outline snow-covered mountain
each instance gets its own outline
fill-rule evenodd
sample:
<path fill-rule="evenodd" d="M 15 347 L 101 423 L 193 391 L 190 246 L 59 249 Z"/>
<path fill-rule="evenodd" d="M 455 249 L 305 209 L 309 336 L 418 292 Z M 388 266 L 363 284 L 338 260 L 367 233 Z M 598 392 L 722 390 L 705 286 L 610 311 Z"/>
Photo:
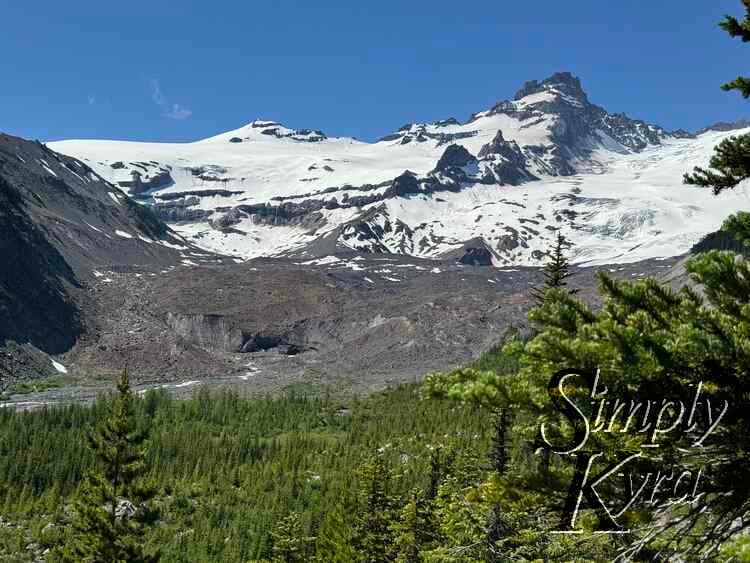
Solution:
<path fill-rule="evenodd" d="M 749 207 L 748 185 L 715 197 L 707 190 L 684 186 L 680 181 L 684 172 L 708 162 L 714 145 L 739 131 L 709 130 L 697 135 L 671 131 L 619 114 L 612 114 L 590 102 L 577 77 L 561 72 L 543 81 L 528 81 L 513 99 L 471 116 L 464 124 L 453 118 L 433 123 L 412 123 L 372 144 L 349 138 L 330 138 L 320 131 L 291 129 L 274 122 L 257 120 L 239 129 L 196 142 L 182 144 L 79 140 L 49 143 L 54 150 L 83 160 L 96 172 L 152 208 L 176 230 L 204 248 L 245 258 L 289 254 L 318 256 L 344 249 L 407 254 L 422 257 L 455 257 L 469 262 L 515 265 L 538 264 L 558 229 L 575 244 L 575 261 L 590 263 L 628 262 L 680 254 L 721 223 L 730 212 Z"/>

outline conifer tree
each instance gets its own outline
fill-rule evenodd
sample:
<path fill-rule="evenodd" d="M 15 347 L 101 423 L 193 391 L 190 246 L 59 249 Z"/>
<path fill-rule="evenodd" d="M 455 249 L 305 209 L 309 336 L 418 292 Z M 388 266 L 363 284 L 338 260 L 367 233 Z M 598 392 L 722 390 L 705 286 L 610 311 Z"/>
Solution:
<path fill-rule="evenodd" d="M 446 477 L 449 471 L 450 466 L 455 458 L 455 452 L 449 450 L 445 452 L 442 447 L 438 447 L 430 451 L 430 469 L 427 488 L 425 492 L 425 498 L 429 501 L 433 501 L 437 496 L 439 487 Z"/>
<path fill-rule="evenodd" d="M 310 554 L 316 538 L 307 535 L 304 530 L 300 514 L 295 512 L 289 515 L 278 522 L 272 534 L 273 542 L 273 557 L 272 561 L 275 563 L 302 563 L 310 560 Z"/>
<path fill-rule="evenodd" d="M 143 534 L 153 515 L 149 502 L 155 494 L 154 488 L 143 478 L 146 471 L 145 456 L 147 432 L 136 428 L 135 417 L 135 398 L 130 387 L 128 375 L 124 371 L 117 384 L 117 395 L 109 402 L 107 414 L 89 437 L 89 446 L 95 453 L 98 463 L 97 467 L 87 473 L 75 506 L 76 512 L 72 541 L 64 547 L 61 558 L 65 561 L 107 563 L 111 562 L 154 563 L 160 559 L 159 553 L 149 553 L 144 547 Z"/>
<path fill-rule="evenodd" d="M 316 544 L 316 555 L 315 560 L 319 563 L 353 563 L 361 560 L 354 547 L 354 531 L 349 518 L 350 505 L 345 501 L 335 505 L 332 509 L 327 512 L 320 526 Z"/>
<path fill-rule="evenodd" d="M 502 475 L 506 472 L 508 464 L 509 449 L 509 435 L 511 416 L 510 412 L 508 408 L 501 408 L 497 414 L 494 434 L 492 438 L 491 448 L 489 456 L 493 470 Z"/>
<path fill-rule="evenodd" d="M 707 474 L 700 502 L 678 508 L 658 507 L 650 524 L 644 526 L 642 540 L 632 545 L 628 557 L 642 553 L 652 544 L 673 550 L 687 560 L 704 557 L 748 526 L 744 521 L 750 514 L 750 476 L 746 427 L 750 427 L 747 405 L 750 376 L 750 259 L 730 251 L 710 251 L 690 258 L 685 265 L 694 285 L 702 286 L 702 294 L 687 286 L 677 291 L 648 278 L 637 282 L 617 281 L 602 275 L 600 281 L 605 304 L 599 312 L 561 291 L 553 292 L 541 307 L 531 312 L 531 319 L 540 329 L 531 341 L 519 345 L 522 367 L 519 380 L 536 381 L 540 389 L 557 370 L 573 367 L 583 374 L 599 370 L 611 397 L 666 397 L 689 405 L 699 385 L 715 407 L 726 403 L 727 413 L 701 448 L 690 447 L 696 437 L 681 432 L 660 441 L 659 458 L 678 461 L 681 469 Z M 729 218 L 722 227 L 743 241 L 748 231 L 748 216 L 744 214 Z M 615 451 L 624 451 L 625 443 L 610 442 Z"/>
<path fill-rule="evenodd" d="M 735 239 L 741 244 L 750 249 L 750 213 L 741 211 L 726 219 L 721 230 L 731 233 Z"/>
<path fill-rule="evenodd" d="M 716 194 L 726 189 L 733 188 L 740 182 L 750 176 L 750 135 L 743 135 L 729 138 L 723 141 L 716 147 L 715 152 L 710 161 L 709 168 L 695 167 L 692 174 L 688 173 L 684 174 L 684 182 L 688 184 L 712 188 Z M 750 0 L 741 0 L 745 10 L 745 16 L 741 21 L 732 16 L 726 16 L 720 25 L 732 38 L 739 38 L 745 43 L 750 41 Z M 750 78 L 740 76 L 722 86 L 724 91 L 738 90 L 744 98 L 750 97 Z"/>
<path fill-rule="evenodd" d="M 488 516 L 486 526 L 486 539 L 485 537 L 486 546 L 487 560 L 493 562 L 502 560 L 502 554 L 498 544 L 504 537 L 508 535 L 510 531 L 504 520 L 501 508 L 497 503 L 491 509 Z"/>
<path fill-rule="evenodd" d="M 715 153 L 709 163 L 709 168 L 695 167 L 693 174 L 688 173 L 683 177 L 686 184 L 712 188 L 716 195 L 724 190 L 734 187 L 746 178 L 750 177 L 750 135 L 743 135 L 731 137 L 722 141 L 715 149 Z"/>
<path fill-rule="evenodd" d="M 354 547 L 367 563 L 381 563 L 394 560 L 394 537 L 392 528 L 394 521 L 394 500 L 389 494 L 390 472 L 385 460 L 377 454 L 362 467 L 358 511 L 356 518 L 354 537 Z"/>
<path fill-rule="evenodd" d="M 420 563 L 423 559 L 423 554 L 436 538 L 434 515 L 431 500 L 427 499 L 422 491 L 416 490 L 401 511 L 401 519 L 394 525 L 395 543 L 397 552 L 396 563 Z"/>
<path fill-rule="evenodd" d="M 733 39 L 739 37 L 744 44 L 750 41 L 750 0 L 741 0 L 745 10 L 745 18 L 741 21 L 732 16 L 725 16 L 724 20 L 719 24 Z M 730 82 L 723 85 L 722 89 L 726 91 L 737 90 L 746 98 L 750 97 L 750 79 L 740 76 Z"/>
<path fill-rule="evenodd" d="M 561 289 L 567 285 L 566 281 L 571 275 L 569 262 L 566 256 L 566 251 L 571 245 L 559 231 L 550 252 L 548 253 L 549 259 L 544 267 L 544 283 L 542 287 L 532 289 L 531 294 L 537 304 L 541 304 L 544 300 L 547 292 L 552 289 Z"/>

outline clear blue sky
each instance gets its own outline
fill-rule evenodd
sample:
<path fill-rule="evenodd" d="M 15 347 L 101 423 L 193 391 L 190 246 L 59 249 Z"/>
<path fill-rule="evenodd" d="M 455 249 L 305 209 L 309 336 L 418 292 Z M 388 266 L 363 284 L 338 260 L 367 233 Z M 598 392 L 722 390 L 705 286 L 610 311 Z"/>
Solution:
<path fill-rule="evenodd" d="M 0 131 L 45 140 L 72 138 L 104 138 L 189 141 L 238 127 L 256 118 L 276 119 L 292 127 L 322 129 L 328 134 L 375 139 L 410 121 L 431 121 L 452 116 L 461 119 L 515 93 L 524 80 L 543 78 L 556 71 L 569 70 L 580 76 L 591 100 L 613 111 L 620 111 L 671 128 L 695 129 L 718 120 L 731 120 L 750 115 L 750 103 L 734 93 L 722 93 L 718 85 L 740 73 L 750 74 L 750 46 L 731 39 L 715 26 L 724 13 L 740 14 L 740 0 L 537 0 L 533 2 L 429 0 L 347 0 L 139 1 L 119 2 L 79 0 L 72 1 L 3 1 L 0 52 Z"/>

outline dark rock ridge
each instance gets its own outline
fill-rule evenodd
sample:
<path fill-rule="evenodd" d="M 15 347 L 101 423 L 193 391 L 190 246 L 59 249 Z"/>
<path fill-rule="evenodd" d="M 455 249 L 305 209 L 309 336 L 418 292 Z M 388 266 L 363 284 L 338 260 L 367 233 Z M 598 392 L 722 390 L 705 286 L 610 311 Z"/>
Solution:
<path fill-rule="evenodd" d="M 477 160 L 467 149 L 460 145 L 450 145 L 444 152 L 437 164 L 435 168 L 436 171 L 445 171 L 451 168 L 461 168 Z"/>
<path fill-rule="evenodd" d="M 409 226 L 399 220 L 392 220 L 389 216 L 387 210 L 383 205 L 369 210 L 357 219 L 342 226 L 339 230 L 338 242 L 344 243 L 348 248 L 354 248 L 367 253 L 391 253 L 394 246 L 399 253 L 408 254 L 413 251 L 412 242 L 414 233 Z M 392 244 L 394 240 L 399 242 Z"/>
<path fill-rule="evenodd" d="M 515 95 L 514 100 L 518 101 L 527 96 L 547 90 L 549 88 L 554 88 L 566 95 L 570 96 L 584 103 L 588 103 L 588 98 L 579 79 L 568 72 L 559 72 L 542 81 L 533 80 L 525 82 L 523 86 Z"/>
<path fill-rule="evenodd" d="M 211 182 L 221 182 L 225 183 L 230 181 L 231 179 L 222 176 L 227 173 L 227 169 L 217 165 L 202 165 L 204 166 L 192 167 L 188 167 L 187 170 L 195 177 L 204 181 Z"/>
<path fill-rule="evenodd" d="M 717 122 L 696 132 L 696 136 L 711 131 L 722 132 L 727 132 L 741 129 L 750 128 L 750 120 L 746 119 L 740 119 L 733 122 Z"/>
<path fill-rule="evenodd" d="M 237 195 L 242 195 L 246 192 L 240 191 L 236 191 L 221 189 L 208 189 L 206 190 L 193 190 L 181 192 L 172 192 L 155 194 L 153 198 L 163 201 L 170 201 L 192 196 L 199 197 L 231 197 Z"/>
<path fill-rule="evenodd" d="M 512 101 L 501 101 L 487 111 L 472 115 L 466 125 L 470 125 L 482 117 L 503 114 L 523 122 L 523 127 L 548 127 L 550 144 L 519 146 L 512 160 L 516 169 L 523 169 L 526 173 L 519 174 L 499 173 L 510 183 L 532 179 L 539 174 L 555 176 L 565 176 L 574 174 L 578 171 L 576 163 L 585 163 L 591 156 L 592 150 L 603 145 L 611 148 L 619 144 L 624 152 L 630 151 L 637 152 L 649 146 L 660 144 L 662 139 L 671 136 L 680 137 L 684 132 L 673 135 L 664 131 L 661 127 L 631 118 L 622 113 L 610 113 L 598 106 L 591 103 L 578 78 L 568 72 L 559 72 L 542 81 L 529 81 L 520 89 Z M 439 130 L 449 125 L 457 125 L 456 119 L 428 124 L 407 124 L 394 134 L 385 137 L 380 141 L 397 142 L 401 144 L 435 142 L 439 146 L 477 135 L 478 130 L 451 132 Z M 544 93 L 550 96 L 526 102 L 529 96 Z M 513 181 L 509 181 L 512 176 L 517 178 Z"/>
<path fill-rule="evenodd" d="M 642 150 L 648 146 L 660 144 L 662 138 L 668 135 L 661 127 L 648 124 L 640 120 L 630 118 L 623 113 L 610 114 L 605 109 L 590 103 L 579 79 L 568 72 L 559 72 L 540 82 L 536 81 L 527 82 L 514 98 L 516 102 L 529 95 L 547 92 L 554 95 L 550 99 L 537 102 L 528 108 L 519 109 L 510 102 L 501 102 L 490 110 L 489 115 L 503 113 L 525 119 L 530 119 L 542 113 L 555 115 L 559 120 L 557 125 L 553 130 L 553 140 L 569 151 L 575 152 L 588 149 L 592 138 L 597 138 L 603 133 L 627 148 L 636 152 Z"/>
<path fill-rule="evenodd" d="M 246 217 L 257 223 L 276 226 L 294 225 L 314 229 L 326 224 L 321 210 L 359 208 L 390 199 L 436 194 L 442 192 L 457 192 L 474 183 L 517 185 L 536 178 L 524 166 L 523 156 L 515 142 L 505 141 L 499 131 L 494 140 L 483 147 L 479 160 L 460 145 L 451 145 L 447 147 L 434 171 L 421 176 L 407 170 L 392 181 L 377 185 L 334 187 L 312 194 L 306 194 L 293 198 L 274 198 L 279 204 L 240 204 L 231 209 L 216 210 L 225 214 L 210 221 L 215 229 L 224 230 L 232 227 Z M 190 208 L 198 203 L 198 198 L 191 196 L 154 204 L 159 217 L 167 221 L 205 220 L 213 215 L 213 211 Z M 374 251 L 381 251 L 383 245 L 378 242 L 381 238 L 364 219 L 358 219 L 356 228 L 349 224 L 344 231 L 347 239 L 363 240 L 368 236 L 372 237 Z M 340 200 L 332 194 L 349 191 L 366 192 L 385 187 L 383 192 L 351 197 L 345 192 Z M 406 226 L 403 222 L 398 228 L 401 233 Z"/>
<path fill-rule="evenodd" d="M 693 254 L 715 250 L 727 250 L 746 254 L 750 253 L 750 248 L 737 240 L 735 236 L 729 232 L 720 230 L 709 234 L 704 237 L 690 249 L 690 253 Z"/>
<path fill-rule="evenodd" d="M 515 185 L 538 178 L 527 169 L 527 161 L 522 150 L 516 142 L 505 140 L 502 131 L 498 131 L 492 142 L 483 146 L 479 153 L 479 157 L 488 164 L 483 179 L 483 183 L 495 183 Z"/>
<path fill-rule="evenodd" d="M 473 247 L 468 247 L 463 255 L 459 260 L 460 263 L 473 266 L 492 266 L 492 254 L 488 249 L 483 247 L 479 248 Z"/>
<path fill-rule="evenodd" d="M 148 208 L 138 204 L 94 173 L 87 165 L 75 159 L 55 153 L 42 144 L 0 134 L 0 255 L 4 259 L 0 272 L 0 374 L 10 371 L 16 372 L 20 354 L 34 364 L 33 355 L 23 351 L 34 348 L 50 354 L 61 354 L 73 345 L 86 327 L 85 305 L 88 301 L 87 285 L 95 279 L 93 271 L 98 268 L 128 267 L 137 264 L 174 264 L 180 261 L 179 252 L 159 243 L 184 244 Z M 12 369 L 4 371 L 3 365 L 17 365 Z M 9 341 L 21 345 L 9 348 Z M 0 389 L 8 383 L 0 380 Z"/>
<path fill-rule="evenodd" d="M 144 175 L 148 170 L 145 165 L 138 163 L 131 163 L 132 165 L 142 167 L 143 173 L 137 170 L 132 170 L 130 174 L 132 179 L 118 182 L 118 186 L 129 190 L 132 194 L 137 195 L 153 190 L 164 188 L 172 185 L 174 181 L 171 175 L 171 169 L 159 167 L 155 172 L 152 171 L 151 175 L 144 179 Z"/>
<path fill-rule="evenodd" d="M 437 146 L 441 146 L 462 139 L 470 138 L 476 136 L 477 131 L 449 133 L 429 131 L 427 124 L 408 124 L 401 128 L 399 132 L 381 138 L 376 142 L 383 142 L 400 141 L 400 144 L 405 145 L 413 142 L 423 143 L 431 140 L 436 141 Z M 437 128 L 458 124 L 455 119 L 441 121 L 430 125 Z"/>
<path fill-rule="evenodd" d="M 192 207 L 199 203 L 199 198 L 195 196 L 189 196 L 174 200 L 162 201 L 158 201 L 152 204 L 151 208 L 159 219 L 163 221 L 174 223 L 204 220 L 211 216 L 214 212 L 210 210 L 206 210 Z"/>
<path fill-rule="evenodd" d="M 279 123 L 271 121 L 255 121 L 252 125 L 253 128 L 260 129 L 261 134 L 272 136 L 278 138 L 288 139 L 305 142 L 319 142 L 328 138 L 322 131 L 306 129 L 284 130 L 285 128 Z"/>

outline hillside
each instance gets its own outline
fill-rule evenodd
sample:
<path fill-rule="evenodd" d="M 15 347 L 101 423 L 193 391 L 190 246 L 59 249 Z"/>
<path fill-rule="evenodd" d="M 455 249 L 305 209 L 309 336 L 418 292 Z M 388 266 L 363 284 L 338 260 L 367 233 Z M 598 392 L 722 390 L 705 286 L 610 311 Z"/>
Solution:
<path fill-rule="evenodd" d="M 4 262 L 0 275 L 0 344 L 7 347 L 0 357 L 0 379 L 5 384 L 10 379 L 47 375 L 63 371 L 65 366 L 45 360 L 42 353 L 61 354 L 72 347 L 91 319 L 93 296 L 89 290 L 93 282 L 105 276 L 100 272 L 144 266 L 165 267 L 178 265 L 182 258 L 179 250 L 191 247 L 152 213 L 109 184 L 84 163 L 56 153 L 43 145 L 0 133 L 0 249 Z"/>

